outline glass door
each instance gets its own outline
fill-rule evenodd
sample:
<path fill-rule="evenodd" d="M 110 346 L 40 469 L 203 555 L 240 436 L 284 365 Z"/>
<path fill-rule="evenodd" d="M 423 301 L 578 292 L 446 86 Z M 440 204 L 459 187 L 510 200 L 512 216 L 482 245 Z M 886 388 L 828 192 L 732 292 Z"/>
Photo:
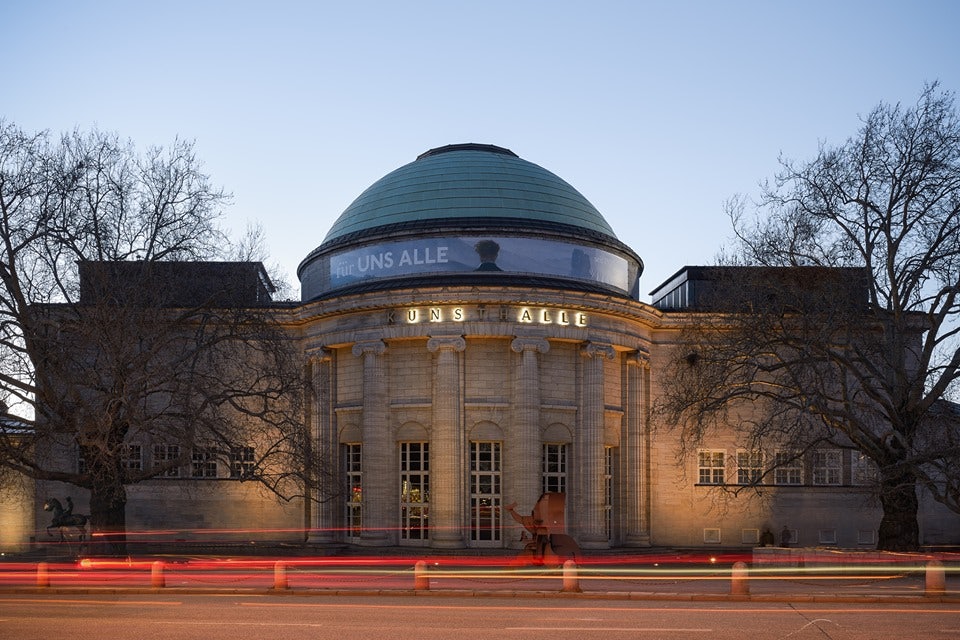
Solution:
<path fill-rule="evenodd" d="M 471 442 L 470 508 L 471 512 L 470 537 L 472 546 L 481 546 L 500 547 L 502 538 L 501 489 L 501 442 Z"/>
<path fill-rule="evenodd" d="M 400 446 L 400 504 L 401 526 L 400 537 L 401 543 L 417 544 L 429 540 L 429 442 L 402 442 Z"/>

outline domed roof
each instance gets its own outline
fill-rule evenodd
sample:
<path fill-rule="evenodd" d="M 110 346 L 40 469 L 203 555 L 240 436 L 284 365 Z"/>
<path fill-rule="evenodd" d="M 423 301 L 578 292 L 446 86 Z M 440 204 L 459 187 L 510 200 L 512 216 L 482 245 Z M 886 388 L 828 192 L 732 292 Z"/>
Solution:
<path fill-rule="evenodd" d="M 324 239 L 324 244 L 358 233 L 389 225 L 436 220 L 448 223 L 468 219 L 475 223 L 485 220 L 504 219 L 522 220 L 574 227 L 615 239 L 613 230 L 595 207 L 571 185 L 546 169 L 520 158 L 510 150 L 491 145 L 473 144 L 456 144 L 430 150 L 420 155 L 416 160 L 389 173 L 365 190 L 337 219 Z"/>
<path fill-rule="evenodd" d="M 643 262 L 630 248 L 618 240 L 603 216 L 575 188 L 552 173 L 501 147 L 471 143 L 445 146 L 427 151 L 413 162 L 391 172 L 368 188 L 339 216 L 322 243 L 302 261 L 297 271 L 304 302 L 346 293 L 433 284 L 509 286 L 586 290 L 637 298 Z"/>

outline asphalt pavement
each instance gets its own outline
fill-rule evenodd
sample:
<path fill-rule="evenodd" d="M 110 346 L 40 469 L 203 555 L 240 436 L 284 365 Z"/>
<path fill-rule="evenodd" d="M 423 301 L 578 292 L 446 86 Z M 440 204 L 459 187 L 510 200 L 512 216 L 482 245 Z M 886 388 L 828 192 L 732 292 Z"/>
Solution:
<path fill-rule="evenodd" d="M 403 595 L 429 597 L 458 595 L 530 598 L 549 597 L 699 601 L 718 600 L 788 602 L 960 603 L 960 567 L 959 563 L 811 566 L 751 566 L 750 562 L 692 561 L 681 555 L 662 555 L 586 558 L 579 563 L 548 567 L 504 563 L 504 559 L 449 555 L 421 559 L 407 550 L 393 555 L 387 549 L 374 556 L 281 557 L 217 556 L 192 557 L 160 556 L 138 558 L 70 560 L 66 559 L 4 558 L 0 565 L 0 593 L 130 593 L 268 593 L 278 595 Z"/>

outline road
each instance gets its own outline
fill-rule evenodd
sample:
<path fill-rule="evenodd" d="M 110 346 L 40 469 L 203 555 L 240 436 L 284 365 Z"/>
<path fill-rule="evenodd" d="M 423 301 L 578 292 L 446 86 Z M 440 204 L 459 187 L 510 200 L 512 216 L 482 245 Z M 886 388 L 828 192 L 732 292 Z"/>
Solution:
<path fill-rule="evenodd" d="M 420 640 L 528 640 L 538 638 L 557 640 L 680 639 L 735 640 L 790 639 L 876 640 L 910 638 L 960 638 L 960 604 L 879 604 L 716 602 L 668 602 L 591 599 L 430 596 L 189 595 L 157 594 L 71 595 L 0 594 L 0 640 L 47 640 L 55 638 L 216 640 L 222 638 L 269 638 L 273 640 L 376 640 L 416 638 Z"/>

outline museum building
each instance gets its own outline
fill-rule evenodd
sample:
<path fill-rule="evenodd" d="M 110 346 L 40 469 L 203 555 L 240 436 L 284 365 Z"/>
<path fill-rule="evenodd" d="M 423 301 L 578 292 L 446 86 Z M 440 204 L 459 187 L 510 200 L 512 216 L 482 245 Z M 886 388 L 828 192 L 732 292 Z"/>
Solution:
<path fill-rule="evenodd" d="M 677 435 L 657 421 L 652 410 L 664 372 L 687 323 L 700 268 L 685 268 L 655 290 L 652 305 L 640 301 L 641 258 L 620 240 L 598 210 L 568 182 L 506 149 L 490 145 L 458 144 L 430 150 L 378 180 L 345 209 L 320 244 L 300 263 L 301 303 L 278 307 L 302 346 L 311 391 L 304 419 L 326 465 L 339 469 L 345 490 L 337 500 L 279 502 L 231 479 L 228 470 L 197 474 L 195 467 L 129 488 L 128 527 L 184 530 L 258 528 L 266 538 L 375 547 L 405 545 L 439 549 L 520 547 L 521 528 L 506 513 L 508 504 L 528 513 L 544 491 L 566 493 L 566 529 L 585 550 L 637 546 L 754 546 L 765 528 L 789 528 L 797 545 L 873 546 L 881 512 L 864 479 L 864 463 L 852 448 L 824 451 L 775 474 L 763 500 L 718 498 L 718 486 L 750 482 L 763 462 L 737 442 L 734 428 L 689 459 L 677 460 Z M 957 517 L 921 495 L 921 543 L 956 543 Z M 151 447 L 144 446 L 142 464 L 150 464 Z"/>

